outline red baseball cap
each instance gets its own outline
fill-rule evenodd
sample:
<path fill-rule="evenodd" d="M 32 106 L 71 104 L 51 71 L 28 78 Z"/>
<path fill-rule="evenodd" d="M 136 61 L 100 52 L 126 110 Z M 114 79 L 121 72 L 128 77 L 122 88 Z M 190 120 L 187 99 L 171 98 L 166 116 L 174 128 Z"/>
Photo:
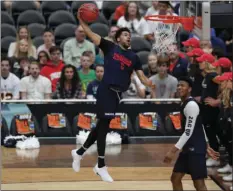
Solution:
<path fill-rule="evenodd" d="M 200 46 L 199 40 L 195 38 L 191 38 L 181 43 L 185 46 L 191 46 L 195 48 L 199 48 Z"/>
<path fill-rule="evenodd" d="M 190 52 L 187 53 L 187 56 L 193 57 L 196 56 L 200 57 L 201 56 L 205 53 L 204 52 L 203 50 L 199 48 L 196 48 L 194 49 Z"/>
<path fill-rule="evenodd" d="M 204 62 L 214 63 L 215 62 L 215 58 L 212 54 L 204 53 L 205 54 L 201 54 L 203 55 L 195 59 L 199 62 L 203 62 L 206 61 Z"/>
<path fill-rule="evenodd" d="M 213 66 L 217 67 L 220 66 L 224 68 L 230 68 L 232 66 L 232 62 L 227 58 L 223 57 L 221 58 L 217 61 L 214 63 L 213 62 Z"/>
<path fill-rule="evenodd" d="M 233 76 L 233 73 L 231 72 L 227 72 L 223 73 L 221 76 L 217 76 L 216 78 L 216 81 L 220 82 L 230 80 L 232 80 Z"/>

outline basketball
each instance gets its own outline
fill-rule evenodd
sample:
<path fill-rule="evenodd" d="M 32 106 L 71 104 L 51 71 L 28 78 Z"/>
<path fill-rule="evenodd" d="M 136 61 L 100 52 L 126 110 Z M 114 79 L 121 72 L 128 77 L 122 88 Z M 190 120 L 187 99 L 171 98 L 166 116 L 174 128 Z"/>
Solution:
<path fill-rule="evenodd" d="M 80 7 L 78 11 L 79 11 L 81 19 L 86 22 L 91 23 L 89 22 L 93 22 L 98 18 L 99 12 L 99 11 L 96 5 L 92 3 L 86 3 L 84 4 Z"/>

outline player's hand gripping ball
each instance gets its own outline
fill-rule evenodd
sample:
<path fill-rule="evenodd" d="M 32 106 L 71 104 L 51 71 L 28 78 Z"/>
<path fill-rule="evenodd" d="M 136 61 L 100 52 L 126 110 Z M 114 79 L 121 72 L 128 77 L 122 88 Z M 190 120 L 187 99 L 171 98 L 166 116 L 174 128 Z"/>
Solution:
<path fill-rule="evenodd" d="M 79 8 L 78 13 L 79 17 L 84 21 L 88 23 L 94 22 L 98 17 L 99 15 L 99 11 L 96 5 L 92 3 L 86 3 L 84 4 Z"/>

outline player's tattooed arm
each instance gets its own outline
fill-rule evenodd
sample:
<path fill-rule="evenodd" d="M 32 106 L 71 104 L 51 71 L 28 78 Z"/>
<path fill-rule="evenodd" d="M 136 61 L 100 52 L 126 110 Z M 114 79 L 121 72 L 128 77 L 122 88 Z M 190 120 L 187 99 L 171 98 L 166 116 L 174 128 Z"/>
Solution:
<path fill-rule="evenodd" d="M 81 18 L 79 14 L 80 14 L 78 11 L 78 16 L 79 22 L 85 32 L 85 33 L 92 42 L 97 46 L 101 45 L 100 44 L 101 38 L 101 36 L 93 32 L 90 28 Z"/>
<path fill-rule="evenodd" d="M 150 79 L 145 76 L 142 70 L 136 70 L 136 73 L 142 84 L 153 89 L 155 88 L 155 86 Z"/>

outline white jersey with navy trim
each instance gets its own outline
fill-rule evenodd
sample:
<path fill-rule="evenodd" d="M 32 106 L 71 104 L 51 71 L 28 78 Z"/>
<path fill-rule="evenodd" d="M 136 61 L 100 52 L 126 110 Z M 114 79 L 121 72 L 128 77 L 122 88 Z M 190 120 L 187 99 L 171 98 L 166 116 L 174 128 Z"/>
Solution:
<path fill-rule="evenodd" d="M 206 144 L 207 140 L 200 116 L 200 110 L 198 105 L 194 99 L 195 98 L 189 97 L 187 100 L 182 103 L 181 108 L 181 123 L 183 134 L 175 145 L 179 150 L 183 150 L 184 152 L 191 151 L 191 152 L 204 153 L 206 152 Z"/>

